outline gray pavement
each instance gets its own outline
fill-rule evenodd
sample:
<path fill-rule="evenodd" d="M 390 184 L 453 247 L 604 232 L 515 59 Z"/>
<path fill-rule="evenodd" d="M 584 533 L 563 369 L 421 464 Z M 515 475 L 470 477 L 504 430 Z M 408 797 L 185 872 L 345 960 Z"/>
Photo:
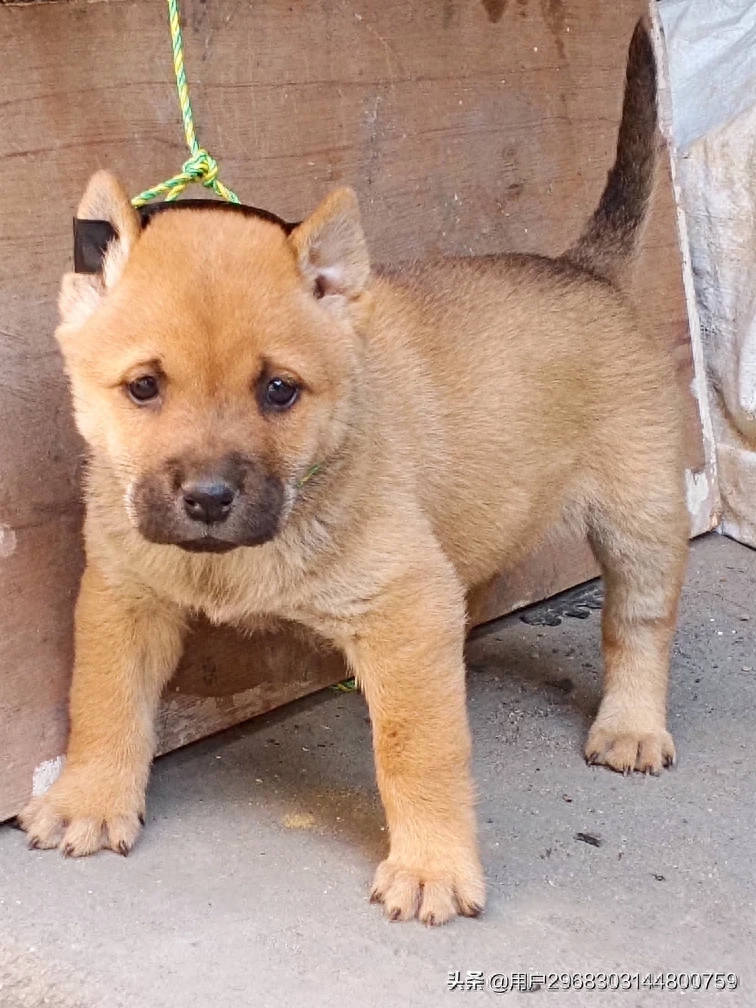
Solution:
<path fill-rule="evenodd" d="M 591 1006 L 756 1006 L 756 832 L 756 741 L 756 552 L 713 534 L 694 543 L 674 655 L 670 722 L 679 753 L 679 765 L 659 778 L 624 777 L 583 764 L 581 750 L 600 683 L 598 587 L 533 608 L 492 624 L 469 643 L 469 685 L 482 850 L 490 890 L 486 915 L 429 931 L 418 924 L 389 924 L 367 900 L 371 874 L 385 847 L 383 819 L 375 788 L 366 708 L 362 696 L 329 690 L 157 761 L 149 791 L 147 828 L 128 860 L 106 853 L 78 861 L 26 848 L 22 833 L 0 825 L 0 1007 L 115 1008 L 134 1005 L 143 1008 L 321 1008 L 388 1005 L 406 1008 L 456 1005 Z M 680 983 L 697 984 L 690 974 L 738 973 L 739 989 L 677 992 L 657 987 L 619 991 L 565 990 L 509 991 L 447 989 L 450 971 L 466 975 L 571 973 L 684 974 Z"/>

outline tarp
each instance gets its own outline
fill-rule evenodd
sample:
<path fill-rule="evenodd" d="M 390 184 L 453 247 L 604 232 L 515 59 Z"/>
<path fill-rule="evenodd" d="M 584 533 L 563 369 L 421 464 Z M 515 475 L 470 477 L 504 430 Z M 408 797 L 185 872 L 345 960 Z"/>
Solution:
<path fill-rule="evenodd" d="M 756 548 L 756 4 L 751 0 L 661 0 L 658 7 L 665 35 L 672 102 L 672 127 L 678 176 L 686 218 L 692 264 L 708 374 L 723 507 L 723 530 Z"/>

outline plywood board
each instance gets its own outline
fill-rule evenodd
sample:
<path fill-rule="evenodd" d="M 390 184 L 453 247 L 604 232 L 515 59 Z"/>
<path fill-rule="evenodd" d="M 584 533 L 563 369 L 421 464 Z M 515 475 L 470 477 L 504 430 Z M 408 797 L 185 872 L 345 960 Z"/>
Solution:
<path fill-rule="evenodd" d="M 480 3 L 457 0 L 322 0 L 312 3 L 185 0 L 187 64 L 201 140 L 221 162 L 223 179 L 246 201 L 298 220 L 336 183 L 351 183 L 359 192 L 373 257 L 381 264 L 438 254 L 482 254 L 508 250 L 556 253 L 571 243 L 597 200 L 614 150 L 626 46 L 645 0 L 486 0 Z M 27 794 L 34 770 L 64 750 L 65 700 L 71 663 L 71 608 L 81 563 L 78 460 L 82 449 L 72 428 L 60 363 L 52 338 L 58 281 L 71 260 L 70 217 L 91 171 L 102 166 L 116 170 L 134 193 L 175 173 L 185 157 L 173 82 L 164 6 L 156 0 L 50 1 L 32 4 L 0 3 L 3 64 L 0 82 L 1 187 L 0 192 L 0 741 L 0 818 L 15 811 Z M 163 748 L 179 745 L 308 691 L 343 675 L 339 657 L 290 640 L 287 632 L 260 641 L 241 639 L 232 631 L 199 629 L 188 645 L 184 664 L 167 697 L 161 719 Z M 638 283 L 644 312 L 677 358 L 681 383 L 689 388 L 693 373 L 671 186 L 664 178 Z M 593 572 L 583 546 L 571 543 L 550 548 L 474 603 L 479 620 L 560 589 Z M 693 397 L 689 398 L 689 467 L 705 473 L 699 418 Z M 710 502 L 702 500 L 703 523 L 709 520 Z"/>

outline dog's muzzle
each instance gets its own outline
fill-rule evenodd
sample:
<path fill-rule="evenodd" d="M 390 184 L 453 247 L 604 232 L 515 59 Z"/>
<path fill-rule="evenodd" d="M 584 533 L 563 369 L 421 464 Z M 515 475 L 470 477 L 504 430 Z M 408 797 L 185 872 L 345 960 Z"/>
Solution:
<path fill-rule="evenodd" d="M 175 545 L 191 552 L 225 552 L 241 546 L 257 546 L 273 538 L 278 530 L 283 510 L 284 492 L 282 480 L 265 472 L 259 462 L 235 453 L 214 461 L 171 460 L 138 483 L 132 498 L 140 533 L 150 542 Z"/>

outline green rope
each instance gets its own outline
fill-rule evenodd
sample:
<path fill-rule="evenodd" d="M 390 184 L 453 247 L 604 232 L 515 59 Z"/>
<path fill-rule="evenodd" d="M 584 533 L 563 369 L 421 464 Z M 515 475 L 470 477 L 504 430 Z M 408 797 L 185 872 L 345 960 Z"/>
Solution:
<path fill-rule="evenodd" d="M 323 468 L 323 463 L 319 463 L 312 466 L 305 474 L 302 478 L 294 484 L 297 489 L 303 486 Z"/>
<path fill-rule="evenodd" d="M 211 189 L 219 196 L 228 202 L 239 203 L 239 198 L 218 179 L 218 163 L 197 141 L 184 65 L 183 42 L 179 15 L 178 0 L 167 0 L 173 51 L 173 61 L 178 95 L 186 140 L 191 155 L 183 164 L 181 172 L 165 182 L 144 191 L 132 199 L 132 206 L 139 207 L 159 196 L 165 196 L 166 201 L 174 201 L 189 184 L 197 183 Z"/>
<path fill-rule="evenodd" d="M 352 677 L 335 684 L 331 688 L 334 690 L 340 692 L 354 692 L 359 690 L 355 679 Z"/>

